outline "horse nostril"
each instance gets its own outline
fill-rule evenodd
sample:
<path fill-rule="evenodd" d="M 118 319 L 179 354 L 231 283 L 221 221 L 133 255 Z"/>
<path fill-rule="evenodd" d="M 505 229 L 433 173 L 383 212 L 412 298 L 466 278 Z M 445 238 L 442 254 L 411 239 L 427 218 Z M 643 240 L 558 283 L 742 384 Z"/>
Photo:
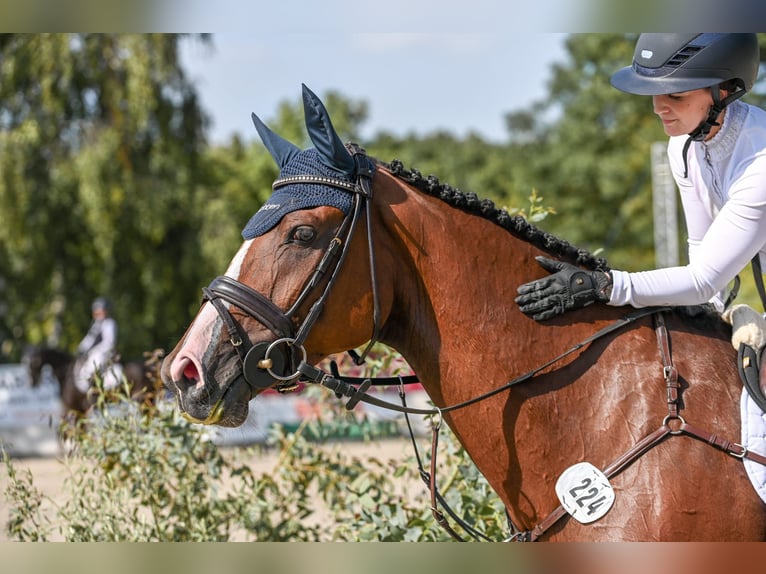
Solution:
<path fill-rule="evenodd" d="M 195 365 L 191 360 L 185 366 L 183 370 L 183 376 L 188 380 L 192 382 L 196 382 L 200 377 L 197 369 Z"/>
<path fill-rule="evenodd" d="M 202 376 L 200 368 L 192 357 L 188 356 L 177 357 L 173 361 L 167 371 L 167 379 L 172 385 L 180 391 L 183 391 L 189 387 L 197 385 L 200 383 Z"/>

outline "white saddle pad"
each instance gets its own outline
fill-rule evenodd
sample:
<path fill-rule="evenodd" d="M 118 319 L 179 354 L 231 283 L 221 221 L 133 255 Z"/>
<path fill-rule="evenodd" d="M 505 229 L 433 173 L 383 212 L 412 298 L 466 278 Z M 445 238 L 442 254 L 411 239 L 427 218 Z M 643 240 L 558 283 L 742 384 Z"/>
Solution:
<path fill-rule="evenodd" d="M 742 440 L 741 444 L 750 451 L 766 456 L 766 415 L 749 396 L 747 390 L 743 388 L 740 402 L 741 412 Z M 755 489 L 763 501 L 766 502 L 766 466 L 750 460 L 744 459 L 744 465 L 747 473 Z"/>

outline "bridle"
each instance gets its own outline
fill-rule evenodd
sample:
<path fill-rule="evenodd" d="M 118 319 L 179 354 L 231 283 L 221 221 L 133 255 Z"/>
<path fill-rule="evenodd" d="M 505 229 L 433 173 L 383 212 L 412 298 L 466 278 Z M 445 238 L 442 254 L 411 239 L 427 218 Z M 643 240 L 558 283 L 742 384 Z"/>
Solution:
<path fill-rule="evenodd" d="M 203 289 L 203 301 L 208 301 L 213 305 L 226 327 L 230 342 L 239 356 L 245 380 L 255 389 L 264 389 L 275 386 L 280 391 L 294 390 L 302 373 L 297 367 L 306 361 L 304 342 L 321 314 L 349 251 L 352 238 L 363 212 L 366 214 L 373 302 L 373 334 L 361 357 L 354 357 L 358 364 L 362 362 L 380 335 L 380 309 L 375 272 L 375 261 L 370 220 L 374 165 L 363 148 L 350 142 L 347 147 L 355 162 L 354 182 L 324 176 L 307 174 L 283 177 L 274 181 L 271 189 L 276 190 L 285 185 L 310 183 L 333 187 L 353 194 L 352 208 L 347 213 L 312 275 L 291 307 L 285 312 L 263 294 L 228 276 L 219 276 Z M 272 341 L 252 344 L 240 324 L 236 321 L 227 307 L 227 303 L 235 306 L 268 328 L 277 337 Z M 312 304 L 306 316 L 296 329 L 295 323 L 299 309 L 305 305 L 310 296 L 318 290 L 329 272 L 329 277 L 320 294 Z"/>

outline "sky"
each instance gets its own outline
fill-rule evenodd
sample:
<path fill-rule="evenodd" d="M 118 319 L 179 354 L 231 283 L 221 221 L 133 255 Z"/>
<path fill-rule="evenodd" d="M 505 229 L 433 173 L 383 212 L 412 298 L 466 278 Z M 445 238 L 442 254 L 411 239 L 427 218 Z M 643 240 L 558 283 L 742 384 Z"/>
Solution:
<path fill-rule="evenodd" d="M 387 0 L 378 3 L 347 0 L 281 0 L 258 3 L 246 0 L 152 0 L 145 14 L 154 29 L 166 31 L 211 31 L 214 45 L 212 51 L 188 41 L 182 51 L 182 62 L 198 89 L 204 107 L 212 120 L 211 142 L 224 144 L 234 132 L 249 140 L 256 136 L 249 117 L 253 111 L 268 123 L 281 101 L 299 102 L 302 82 L 321 97 L 329 90 L 339 91 L 344 97 L 367 101 L 369 117 L 359 137 L 371 137 L 382 129 L 400 136 L 412 132 L 419 135 L 445 129 L 460 137 L 474 131 L 492 141 L 506 141 L 505 114 L 523 109 L 546 95 L 553 62 L 565 62 L 564 42 L 569 33 L 656 30 L 737 29 L 766 22 L 766 3 L 762 0 L 657 0 L 536 0 L 532 3 L 509 0 Z"/>
<path fill-rule="evenodd" d="M 447 130 L 460 137 L 472 132 L 497 142 L 507 139 L 504 117 L 506 113 L 525 108 L 546 95 L 553 62 L 564 62 L 566 54 L 563 44 L 567 34 L 542 32 L 480 33 L 385 32 L 367 33 L 266 32 L 257 34 L 236 31 L 212 33 L 212 48 L 191 39 L 182 43 L 182 64 L 196 86 L 204 108 L 211 118 L 211 143 L 226 143 L 235 132 L 248 141 L 257 137 L 249 115 L 254 112 L 267 123 L 275 116 L 278 104 L 284 100 L 298 103 L 303 82 L 321 98 L 329 90 L 339 91 L 344 97 L 367 101 L 369 116 L 361 130 L 362 140 L 384 130 L 399 136 L 412 132 L 420 136 L 438 130 Z"/>

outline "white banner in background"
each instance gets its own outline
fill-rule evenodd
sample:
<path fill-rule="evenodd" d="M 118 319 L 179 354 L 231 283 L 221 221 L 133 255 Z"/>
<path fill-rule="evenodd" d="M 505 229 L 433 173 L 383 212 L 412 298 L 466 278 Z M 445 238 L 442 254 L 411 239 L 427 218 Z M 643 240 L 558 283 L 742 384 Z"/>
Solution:
<path fill-rule="evenodd" d="M 58 383 L 48 369 L 44 370 L 40 386 L 33 388 L 27 371 L 22 364 L 0 364 L 0 441 L 7 452 L 12 455 L 23 456 L 48 455 L 57 454 L 59 448 L 57 434 L 62 409 L 60 400 Z"/>
<path fill-rule="evenodd" d="M 32 388 L 26 368 L 19 364 L 0 364 L 0 441 L 9 454 L 17 456 L 39 456 L 56 455 L 59 451 L 57 432 L 61 417 L 62 407 L 59 396 L 59 385 L 49 369 L 44 369 L 42 382 L 37 388 Z M 316 399 L 299 392 L 285 395 L 270 391 L 251 401 L 249 415 L 244 424 L 238 428 L 209 427 L 210 439 L 220 446 L 236 446 L 265 442 L 274 425 L 298 426 L 303 420 L 320 414 L 324 407 Z M 354 409 L 357 414 L 365 413 L 370 421 L 380 421 L 397 420 L 402 435 L 406 434 L 405 420 L 401 413 L 361 403 Z M 418 408 L 429 408 L 430 403 L 426 394 L 419 386 L 406 392 L 408 406 Z M 430 424 L 421 416 L 414 416 L 411 421 L 418 436 L 429 433 Z M 397 394 L 394 389 L 377 396 L 393 403 L 400 403 Z"/>

